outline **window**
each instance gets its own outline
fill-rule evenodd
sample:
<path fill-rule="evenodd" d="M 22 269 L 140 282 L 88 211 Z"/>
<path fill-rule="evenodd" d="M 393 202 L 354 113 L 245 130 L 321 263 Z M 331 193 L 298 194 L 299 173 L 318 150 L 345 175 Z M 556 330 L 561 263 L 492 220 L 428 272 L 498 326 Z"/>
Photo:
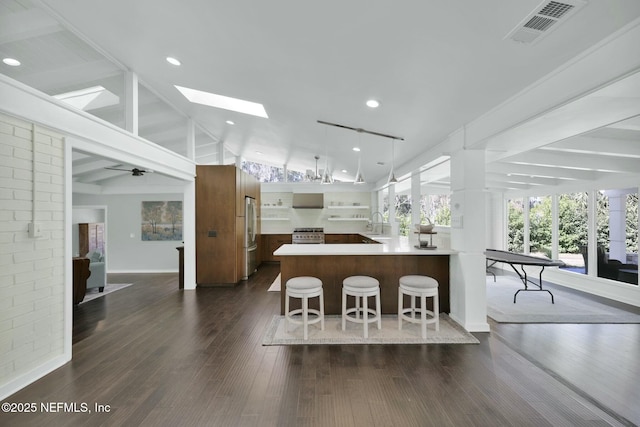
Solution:
<path fill-rule="evenodd" d="M 412 203 L 410 195 L 404 194 L 397 194 L 396 197 L 395 206 L 396 216 L 396 220 L 399 225 L 399 235 L 404 236 L 408 236 L 411 231 L 413 227 L 411 223 L 411 217 Z"/>
<path fill-rule="evenodd" d="M 421 220 L 426 223 L 426 217 L 433 223 L 437 225 L 450 226 L 451 223 L 450 194 L 430 194 L 428 195 L 423 195 L 421 203 Z"/>
<path fill-rule="evenodd" d="M 584 192 L 579 193 L 561 194 L 558 198 L 558 257 L 567 265 L 562 269 L 586 275 L 588 234 L 588 194 Z"/>
<path fill-rule="evenodd" d="M 638 194 L 636 189 L 615 189 L 597 191 L 597 276 L 612 280 L 638 285 L 638 202 Z"/>
<path fill-rule="evenodd" d="M 284 182 L 284 168 L 276 167 L 258 163 L 243 160 L 242 162 L 241 169 L 253 176 L 261 182 Z M 287 171 L 288 182 L 300 182 L 304 180 L 304 173 L 296 171 L 288 170 Z"/>
<path fill-rule="evenodd" d="M 533 197 L 529 198 L 529 240 L 530 246 L 529 253 L 536 255 L 542 255 L 551 258 L 552 233 L 551 196 L 544 196 L 542 197 Z"/>
<path fill-rule="evenodd" d="M 507 200 L 508 211 L 507 250 L 512 252 L 523 253 L 524 251 L 524 202 L 523 198 L 517 198 Z"/>

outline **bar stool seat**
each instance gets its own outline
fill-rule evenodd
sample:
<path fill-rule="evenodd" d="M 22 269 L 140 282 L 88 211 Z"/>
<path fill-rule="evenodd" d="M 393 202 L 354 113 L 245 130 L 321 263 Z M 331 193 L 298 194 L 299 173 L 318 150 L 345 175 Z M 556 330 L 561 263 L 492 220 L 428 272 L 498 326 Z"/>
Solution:
<path fill-rule="evenodd" d="M 422 275 L 406 275 L 399 278 L 398 299 L 398 330 L 402 329 L 403 320 L 408 322 L 421 324 L 421 330 L 422 338 L 426 340 L 428 324 L 435 324 L 435 330 L 439 332 L 439 318 L 438 281 L 431 277 Z M 404 295 L 410 296 L 411 304 L 411 308 L 404 308 Z M 433 310 L 428 310 L 426 304 L 426 299 L 429 297 L 433 298 Z M 420 307 L 416 307 L 416 297 L 420 298 Z M 415 314 L 420 314 L 418 319 Z"/>
<path fill-rule="evenodd" d="M 289 279 L 286 283 L 285 308 L 285 320 L 287 324 L 299 324 L 303 325 L 303 336 L 304 340 L 308 340 L 308 325 L 320 322 L 321 326 L 321 330 L 324 330 L 324 310 L 323 285 L 321 280 L 315 277 L 307 276 L 300 276 Z M 302 308 L 289 311 L 290 303 L 290 298 L 300 298 Z M 319 297 L 319 310 L 309 308 L 308 300 L 315 297 Z M 301 321 L 292 317 L 297 315 L 301 315 Z M 309 314 L 313 315 L 316 317 L 309 320 Z"/>
<path fill-rule="evenodd" d="M 342 297 L 342 330 L 346 330 L 346 321 L 363 324 L 364 334 L 364 338 L 368 338 L 368 324 L 376 321 L 378 329 L 381 329 L 381 317 L 380 294 L 379 281 L 373 277 L 367 276 L 358 276 L 349 276 L 343 280 Z M 355 307 L 347 309 L 347 296 L 355 296 Z M 368 308 L 368 297 L 375 296 L 375 309 Z"/>

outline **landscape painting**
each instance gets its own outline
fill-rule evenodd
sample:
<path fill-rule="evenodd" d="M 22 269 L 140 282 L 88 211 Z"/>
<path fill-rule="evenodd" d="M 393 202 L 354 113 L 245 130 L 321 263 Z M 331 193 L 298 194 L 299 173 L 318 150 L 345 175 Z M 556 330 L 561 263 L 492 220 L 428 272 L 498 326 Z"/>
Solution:
<path fill-rule="evenodd" d="M 143 201 L 141 212 L 141 241 L 182 241 L 183 236 L 182 211 L 182 201 Z"/>

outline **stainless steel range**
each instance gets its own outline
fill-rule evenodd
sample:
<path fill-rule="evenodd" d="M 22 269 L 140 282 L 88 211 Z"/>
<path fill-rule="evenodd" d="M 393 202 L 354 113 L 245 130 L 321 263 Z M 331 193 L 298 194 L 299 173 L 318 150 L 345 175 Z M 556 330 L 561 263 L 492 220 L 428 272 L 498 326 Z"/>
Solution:
<path fill-rule="evenodd" d="M 292 244 L 324 244 L 324 233 L 323 228 L 294 228 L 292 235 Z"/>

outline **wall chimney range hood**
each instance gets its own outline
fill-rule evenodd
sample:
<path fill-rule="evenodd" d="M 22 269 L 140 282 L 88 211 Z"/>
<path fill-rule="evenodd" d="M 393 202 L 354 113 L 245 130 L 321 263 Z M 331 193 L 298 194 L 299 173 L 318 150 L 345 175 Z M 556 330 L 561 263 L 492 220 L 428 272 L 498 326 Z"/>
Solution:
<path fill-rule="evenodd" d="M 324 197 L 323 193 L 294 193 L 292 207 L 298 209 L 324 209 Z"/>

